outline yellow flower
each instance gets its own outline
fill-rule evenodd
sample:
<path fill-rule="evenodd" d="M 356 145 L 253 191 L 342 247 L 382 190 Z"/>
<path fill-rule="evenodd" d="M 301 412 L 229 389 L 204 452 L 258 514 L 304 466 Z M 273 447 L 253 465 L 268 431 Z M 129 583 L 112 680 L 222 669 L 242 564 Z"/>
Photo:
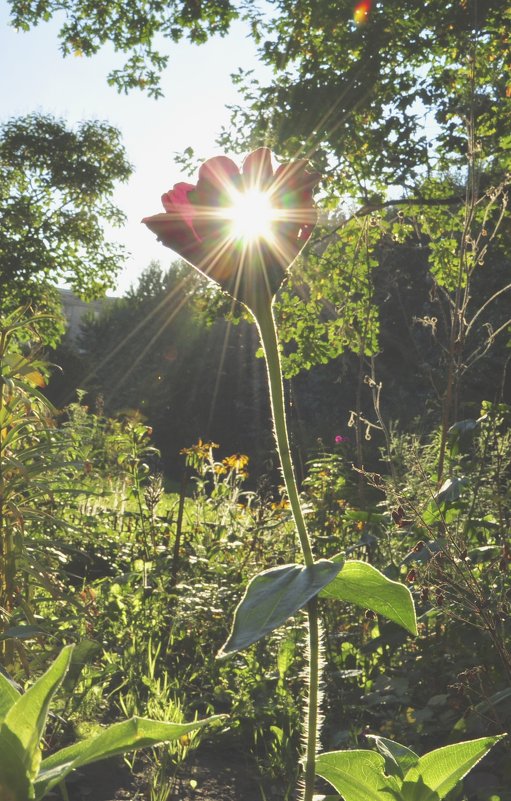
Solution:
<path fill-rule="evenodd" d="M 227 468 L 231 470 L 243 471 L 249 461 L 249 457 L 247 455 L 238 453 L 227 457 L 223 461 L 223 465 Z"/>
<path fill-rule="evenodd" d="M 194 456 L 202 459 L 206 459 L 210 456 L 212 449 L 216 449 L 220 446 L 213 442 L 203 442 L 201 438 L 199 438 L 198 442 L 188 448 L 182 448 L 179 453 L 186 456 Z"/>

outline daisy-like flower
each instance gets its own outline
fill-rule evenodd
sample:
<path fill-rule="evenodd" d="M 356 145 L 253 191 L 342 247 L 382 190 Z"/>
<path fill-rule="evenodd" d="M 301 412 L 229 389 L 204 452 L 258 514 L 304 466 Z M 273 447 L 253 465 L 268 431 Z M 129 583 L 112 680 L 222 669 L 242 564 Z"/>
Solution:
<path fill-rule="evenodd" d="M 271 151 L 265 147 L 251 153 L 244 161 L 241 171 L 231 159 L 222 156 L 206 160 L 200 168 L 197 184 L 179 183 L 161 197 L 165 212 L 142 220 L 165 246 L 169 247 L 205 275 L 218 283 L 222 289 L 254 310 L 263 302 L 273 297 L 280 286 L 287 270 L 308 241 L 318 218 L 313 199 L 313 190 L 320 178 L 319 174 L 309 171 L 305 160 L 287 162 L 273 169 Z"/>

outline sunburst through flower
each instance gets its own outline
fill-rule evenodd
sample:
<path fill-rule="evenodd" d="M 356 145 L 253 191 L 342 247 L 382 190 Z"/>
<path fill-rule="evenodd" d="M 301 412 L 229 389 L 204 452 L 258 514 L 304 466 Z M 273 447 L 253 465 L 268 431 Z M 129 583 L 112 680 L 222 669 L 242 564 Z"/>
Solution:
<path fill-rule="evenodd" d="M 225 214 L 226 219 L 231 222 L 231 232 L 234 239 L 243 240 L 248 243 L 254 243 L 257 239 L 272 240 L 272 223 L 278 219 L 278 213 L 272 203 L 270 194 L 257 188 L 253 187 L 241 192 L 235 190 L 232 194 L 232 206 L 226 209 Z"/>
<path fill-rule="evenodd" d="M 143 219 L 144 223 L 156 234 L 162 243 L 176 252 L 204 274 L 215 281 L 234 298 L 244 303 L 253 310 L 265 299 L 272 298 L 281 284 L 287 270 L 309 239 L 317 219 L 313 198 L 313 190 L 320 176 L 309 171 L 306 160 L 292 161 L 273 168 L 271 153 L 267 148 L 259 148 L 246 158 L 241 171 L 231 159 L 222 156 L 207 160 L 200 168 L 197 184 L 179 183 L 161 197 L 166 212 Z"/>

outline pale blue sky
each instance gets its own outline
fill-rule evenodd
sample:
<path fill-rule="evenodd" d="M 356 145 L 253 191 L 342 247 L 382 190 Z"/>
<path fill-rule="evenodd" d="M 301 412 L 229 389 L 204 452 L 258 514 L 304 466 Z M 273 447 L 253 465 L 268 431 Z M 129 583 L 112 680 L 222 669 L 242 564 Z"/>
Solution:
<path fill-rule="evenodd" d="M 165 266 L 173 255 L 157 244 L 154 237 L 140 222 L 143 216 L 160 212 L 160 195 L 183 177 L 173 159 L 173 155 L 191 145 L 199 156 L 207 157 L 220 153 L 214 140 L 222 125 L 229 121 L 226 105 L 236 101 L 237 95 L 229 77 L 238 67 L 253 68 L 257 65 L 255 47 L 243 22 L 236 23 L 228 37 L 216 37 L 202 46 L 166 43 L 164 47 L 170 54 L 169 65 L 161 79 L 165 97 L 155 101 L 136 91 L 121 96 L 106 83 L 106 73 L 122 64 L 123 56 L 108 48 L 93 58 L 61 57 L 57 35 L 58 25 L 53 22 L 40 25 L 28 33 L 18 32 L 8 26 L 8 8 L 4 0 L 0 0 L 0 71 L 3 86 L 0 101 L 0 120 L 38 110 L 65 118 L 70 123 L 93 118 L 107 120 L 121 130 L 130 161 L 135 165 L 135 173 L 130 182 L 116 191 L 115 200 L 128 216 L 127 227 L 112 232 L 111 236 L 126 245 L 132 254 L 118 281 L 118 292 L 124 292 L 151 259 L 159 259 Z"/>

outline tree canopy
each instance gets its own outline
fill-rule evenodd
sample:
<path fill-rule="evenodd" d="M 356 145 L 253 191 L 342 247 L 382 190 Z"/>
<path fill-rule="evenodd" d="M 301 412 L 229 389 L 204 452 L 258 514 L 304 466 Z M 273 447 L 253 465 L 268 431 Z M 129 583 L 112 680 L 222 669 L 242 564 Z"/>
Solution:
<path fill-rule="evenodd" d="M 244 150 L 250 145 L 264 141 L 281 154 L 309 153 L 329 173 L 335 194 L 340 190 L 366 202 L 392 184 L 406 191 L 415 190 L 428 169 L 464 168 L 468 137 L 492 170 L 505 171 L 510 167 L 511 142 L 507 123 L 511 109 L 510 40 L 511 9 L 507 0 L 434 0 L 419 5 L 412 0 L 390 0 L 368 3 L 369 12 L 356 24 L 353 0 L 271 0 L 263 4 L 217 0 L 206 3 L 175 1 L 167 4 L 122 0 L 109 4 L 94 4 L 86 0 L 45 1 L 11 0 L 12 24 L 23 30 L 52 18 L 57 12 L 65 14 L 60 31 L 63 52 L 93 55 L 108 41 L 129 57 L 125 65 L 108 76 L 111 83 L 124 92 L 137 86 L 157 97 L 160 93 L 160 75 L 169 62 L 169 53 L 161 53 L 163 36 L 175 43 L 185 36 L 199 44 L 214 34 L 225 34 L 235 18 L 244 17 L 259 48 L 260 60 L 272 69 L 272 79 L 266 83 L 239 72 L 235 78 L 243 89 L 245 101 L 234 113 L 232 128 L 223 135 L 227 145 Z"/>
<path fill-rule="evenodd" d="M 111 287 L 126 255 L 123 247 L 107 241 L 103 227 L 105 222 L 118 226 L 124 222 L 124 215 L 110 200 L 117 181 L 127 181 L 132 171 L 123 148 L 119 131 L 105 122 L 91 121 L 82 122 L 74 130 L 61 120 L 49 115 L 35 113 L 6 121 L 0 128 L 0 203 L 3 211 L 2 226 L 0 230 L 0 277 L 3 289 L 0 307 L 3 311 L 28 300 L 41 299 L 51 285 L 63 280 L 76 292 L 86 299 L 97 297 Z"/>
<path fill-rule="evenodd" d="M 511 110 L 510 37 L 511 10 L 505 0 L 464 0 L 453 2 L 441 0 L 420 4 L 406 0 L 374 2 L 363 25 L 353 22 L 353 3 L 342 0 L 278 0 L 277 13 L 268 15 L 257 28 L 262 61 L 274 70 L 270 83 L 259 82 L 251 75 L 237 75 L 246 101 L 235 111 L 231 128 L 223 138 L 245 148 L 248 130 L 251 145 L 263 138 L 281 154 L 311 153 L 327 173 L 337 198 L 339 191 L 366 203 L 390 186 L 399 186 L 404 194 L 418 189 L 428 171 L 465 169 L 469 147 L 477 148 L 479 160 L 491 171 L 506 172 L 510 164 L 509 114 Z"/>
<path fill-rule="evenodd" d="M 60 30 L 61 48 L 64 55 L 74 54 L 91 56 L 107 43 L 113 44 L 116 50 L 129 55 L 125 65 L 109 74 L 108 82 L 125 92 L 139 87 L 155 97 L 161 96 L 160 77 L 170 58 L 161 52 L 159 38 L 164 37 L 176 43 L 185 35 L 193 42 L 199 44 L 205 42 L 213 34 L 224 34 L 228 31 L 231 21 L 238 16 L 237 8 L 231 0 L 208 0 L 207 4 L 196 0 L 173 0 L 169 2 L 137 0 L 118 0 L 108 3 L 97 3 L 90 0 L 11 0 L 12 25 L 23 30 L 28 30 L 34 25 L 50 19 L 56 14 L 64 14 L 64 21 Z"/>

